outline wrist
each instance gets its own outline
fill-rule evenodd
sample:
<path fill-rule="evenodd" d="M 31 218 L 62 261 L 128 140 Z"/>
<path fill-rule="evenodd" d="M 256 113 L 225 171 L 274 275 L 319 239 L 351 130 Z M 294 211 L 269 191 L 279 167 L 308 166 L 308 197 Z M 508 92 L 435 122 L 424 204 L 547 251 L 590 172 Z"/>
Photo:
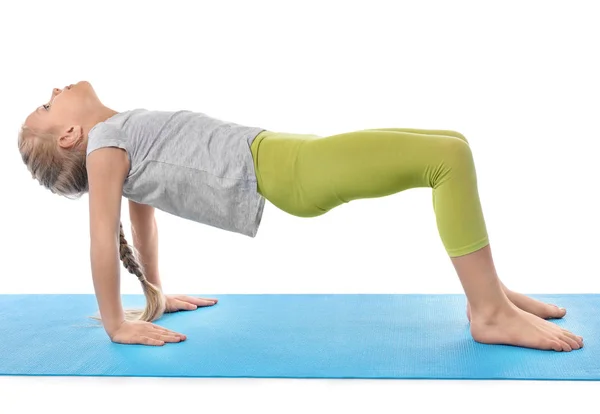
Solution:
<path fill-rule="evenodd" d="M 108 335 L 112 339 L 113 335 L 115 334 L 125 321 L 124 317 L 122 320 L 113 320 L 105 322 L 103 320 L 103 325 L 105 330 Z"/>

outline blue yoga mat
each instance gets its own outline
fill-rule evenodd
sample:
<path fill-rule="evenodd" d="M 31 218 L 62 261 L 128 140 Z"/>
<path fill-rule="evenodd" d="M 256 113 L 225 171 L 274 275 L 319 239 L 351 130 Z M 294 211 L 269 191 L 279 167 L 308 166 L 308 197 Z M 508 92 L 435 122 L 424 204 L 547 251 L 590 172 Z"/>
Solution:
<path fill-rule="evenodd" d="M 584 348 L 568 353 L 534 350 L 501 345 L 482 345 L 472 340 L 465 314 L 465 299 L 463 295 L 340 294 L 216 295 L 203 294 L 194 296 L 219 298 L 217 306 L 167 314 L 155 323 L 187 335 L 188 340 L 159 347 L 117 344 L 110 341 L 103 328 L 93 327 L 96 322 L 86 317 L 98 311 L 94 295 L 0 295 L 0 375 L 13 375 L 204 377 L 352 378 L 423 379 L 483 379 L 600 380 L 600 295 L 531 295 L 539 299 L 566 307 L 569 311 L 565 318 L 553 322 L 584 337 Z M 144 306 L 143 295 L 123 295 L 123 305 L 127 308 Z"/>

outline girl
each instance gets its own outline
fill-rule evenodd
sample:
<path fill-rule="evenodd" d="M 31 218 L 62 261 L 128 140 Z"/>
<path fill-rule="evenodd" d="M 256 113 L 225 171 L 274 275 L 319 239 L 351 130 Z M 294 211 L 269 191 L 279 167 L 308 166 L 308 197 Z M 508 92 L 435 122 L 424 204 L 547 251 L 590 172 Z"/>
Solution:
<path fill-rule="evenodd" d="M 92 275 L 102 323 L 112 342 L 155 345 L 186 340 L 184 335 L 153 324 L 163 313 L 214 305 L 218 300 L 163 295 L 157 268 L 157 230 L 153 212 L 156 208 L 184 218 L 252 237 L 256 236 L 266 199 L 282 210 L 300 217 L 316 217 L 352 200 L 380 197 L 417 187 L 431 187 L 437 226 L 441 239 L 461 282 L 468 300 L 467 315 L 473 340 L 488 344 L 502 344 L 557 351 L 570 351 L 583 347 L 583 339 L 547 320 L 565 316 L 565 309 L 538 301 L 510 290 L 497 278 L 479 197 L 473 157 L 468 141 L 458 132 L 441 130 L 383 129 L 364 130 L 323 137 L 315 135 L 281 133 L 219 120 L 198 112 L 184 111 L 169 112 L 140 109 L 118 112 L 103 105 L 89 82 L 83 81 L 52 92 L 51 99 L 28 116 L 19 133 L 18 146 L 23 160 L 33 177 L 52 192 L 70 198 L 77 198 L 87 192 L 89 199 Z M 140 279 L 147 301 L 144 311 L 123 311 L 120 299 L 118 251 L 125 268 Z M 128 198 L 135 255 L 125 239 L 120 221 L 121 199 Z"/>

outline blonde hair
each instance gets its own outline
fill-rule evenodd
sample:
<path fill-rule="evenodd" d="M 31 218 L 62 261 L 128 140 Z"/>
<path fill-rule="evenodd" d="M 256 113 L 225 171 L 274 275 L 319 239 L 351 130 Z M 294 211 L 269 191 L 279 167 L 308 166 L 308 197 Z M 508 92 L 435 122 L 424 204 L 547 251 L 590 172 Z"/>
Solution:
<path fill-rule="evenodd" d="M 63 148 L 56 144 L 56 135 L 51 131 L 38 131 L 23 124 L 18 135 L 18 147 L 23 161 L 34 179 L 53 193 L 74 200 L 79 198 L 89 191 L 86 164 L 86 153 L 81 140 L 71 149 Z M 120 223 L 119 246 L 120 259 L 126 269 L 140 280 L 146 300 L 146 305 L 144 309 L 124 309 L 125 320 L 140 320 L 151 322 L 161 317 L 165 311 L 165 298 L 160 289 L 146 279 L 141 262 L 138 258 L 139 254 L 135 248 L 130 246 L 125 238 L 122 223 Z M 90 318 L 101 321 L 101 316 L 90 316 Z"/>

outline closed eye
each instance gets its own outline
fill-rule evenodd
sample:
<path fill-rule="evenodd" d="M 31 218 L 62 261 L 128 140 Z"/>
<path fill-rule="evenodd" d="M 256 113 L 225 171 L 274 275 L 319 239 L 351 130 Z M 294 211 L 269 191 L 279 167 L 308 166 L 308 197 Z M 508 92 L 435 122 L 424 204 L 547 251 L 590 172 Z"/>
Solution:
<path fill-rule="evenodd" d="M 44 109 L 48 110 L 50 106 L 49 104 L 46 104 L 42 105 Z"/>

